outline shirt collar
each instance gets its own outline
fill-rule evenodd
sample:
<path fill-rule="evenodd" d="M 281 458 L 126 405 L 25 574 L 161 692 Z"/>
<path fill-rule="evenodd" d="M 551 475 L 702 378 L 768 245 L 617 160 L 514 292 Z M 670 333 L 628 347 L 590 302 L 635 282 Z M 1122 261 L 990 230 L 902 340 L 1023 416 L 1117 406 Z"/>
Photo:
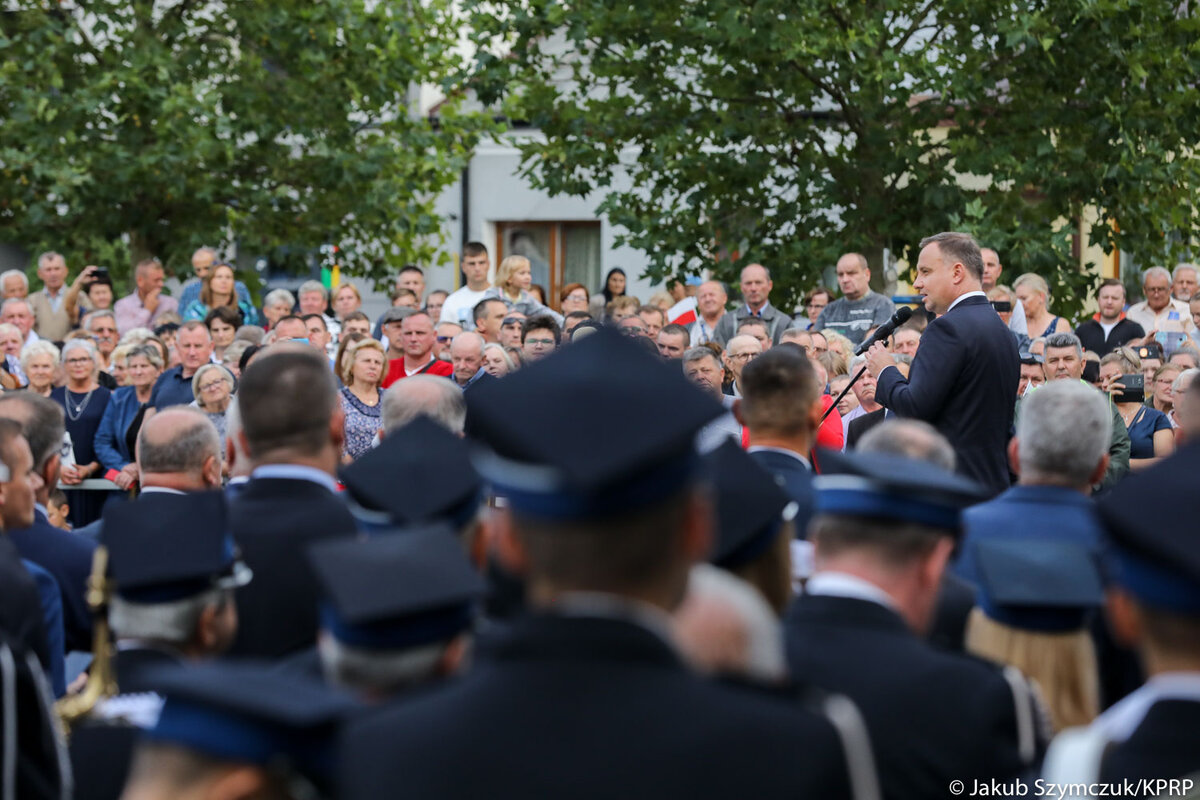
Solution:
<path fill-rule="evenodd" d="M 35 502 L 35 512 L 39 513 L 48 519 L 48 510 L 46 506 L 40 503 Z"/>
<path fill-rule="evenodd" d="M 140 488 L 140 494 L 157 493 L 172 495 L 183 495 L 187 493 L 180 490 L 168 487 L 150 486 Z"/>
<path fill-rule="evenodd" d="M 978 290 L 965 293 L 961 295 L 953 301 L 947 310 L 947 313 L 965 299 L 978 296 L 986 299 L 986 294 L 983 292 Z"/>
<path fill-rule="evenodd" d="M 289 464 L 273 464 L 258 467 L 253 470 L 251 477 L 255 479 L 273 478 L 277 479 L 306 480 L 321 485 L 333 493 L 337 493 L 337 484 L 329 474 L 313 467 Z"/>
<path fill-rule="evenodd" d="M 872 602 L 894 611 L 898 611 L 895 600 L 878 586 L 864 579 L 846 573 L 833 571 L 823 571 L 811 576 L 805 586 L 805 593 L 811 595 L 822 595 L 857 599 Z"/>
<path fill-rule="evenodd" d="M 752 446 L 746 451 L 751 454 L 758 452 L 771 452 L 783 454 L 796 460 L 803 464 L 805 468 L 811 471 L 811 464 L 807 458 L 795 451 L 784 448 L 769 446 Z"/>

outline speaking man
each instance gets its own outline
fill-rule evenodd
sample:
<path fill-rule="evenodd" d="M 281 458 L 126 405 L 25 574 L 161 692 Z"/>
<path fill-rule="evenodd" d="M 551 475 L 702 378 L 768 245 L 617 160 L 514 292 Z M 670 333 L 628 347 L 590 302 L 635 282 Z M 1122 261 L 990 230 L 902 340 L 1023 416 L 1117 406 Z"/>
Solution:
<path fill-rule="evenodd" d="M 876 401 L 903 417 L 921 419 L 934 425 L 953 445 L 958 456 L 958 470 L 986 487 L 993 496 L 1010 486 L 1006 449 L 1011 434 L 1014 412 L 1013 402 L 1020 373 L 1018 354 L 1014 338 L 992 308 L 982 289 L 983 263 L 979 247 L 969 234 L 946 232 L 922 240 L 914 288 L 924 296 L 925 308 L 939 316 L 927 327 L 908 379 L 904 378 L 883 343 L 876 343 L 868 352 L 868 370 L 877 378 Z"/>

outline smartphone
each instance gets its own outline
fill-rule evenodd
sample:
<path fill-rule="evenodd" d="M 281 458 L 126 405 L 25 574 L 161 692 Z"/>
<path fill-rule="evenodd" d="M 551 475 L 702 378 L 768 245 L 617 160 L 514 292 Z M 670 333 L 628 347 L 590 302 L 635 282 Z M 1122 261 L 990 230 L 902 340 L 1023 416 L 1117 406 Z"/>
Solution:
<path fill-rule="evenodd" d="M 1011 301 L 991 301 L 991 305 L 997 313 L 1006 313 L 1012 311 L 1012 305 Z"/>
<path fill-rule="evenodd" d="M 1164 360 L 1162 345 L 1157 342 L 1152 342 L 1150 344 L 1138 347 L 1136 351 L 1139 358 L 1143 360 L 1148 358 L 1153 359 Z"/>
<path fill-rule="evenodd" d="M 109 271 L 107 267 L 97 267 L 93 272 L 91 276 L 94 280 L 105 280 L 110 279 Z"/>
<path fill-rule="evenodd" d="M 1115 402 L 1143 402 L 1145 398 L 1144 387 L 1144 374 L 1122 374 L 1117 381 L 1125 387 L 1122 393 L 1114 396 Z"/>

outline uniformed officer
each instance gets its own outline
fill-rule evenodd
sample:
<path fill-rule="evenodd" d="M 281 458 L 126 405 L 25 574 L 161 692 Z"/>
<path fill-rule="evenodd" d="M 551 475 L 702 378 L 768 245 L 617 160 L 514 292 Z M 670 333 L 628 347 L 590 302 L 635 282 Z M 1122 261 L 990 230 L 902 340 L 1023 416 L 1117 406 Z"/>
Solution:
<path fill-rule="evenodd" d="M 165 665 L 176 665 L 215 657 L 229 648 L 238 627 L 234 590 L 250 581 L 251 571 L 239 561 L 228 529 L 225 499 L 221 491 L 156 497 L 154 516 L 146 514 L 141 503 L 117 504 L 105 510 L 102 543 L 108 550 L 109 570 L 116 589 L 108 613 L 116 644 L 113 667 L 119 695 L 100 702 L 71 737 L 70 750 L 75 773 L 87 777 L 77 782 L 76 798 L 117 798 L 123 785 L 136 732 L 150 720 L 158 707 L 146 674 Z"/>
<path fill-rule="evenodd" d="M 483 577 L 469 561 L 454 531 L 444 524 L 391 530 L 365 540 L 322 543 L 309 548 L 309 560 L 323 591 L 317 647 L 289 661 L 285 668 L 306 673 L 368 700 L 380 701 L 416 686 L 453 675 L 465 666 L 485 585 Z"/>
<path fill-rule="evenodd" d="M 960 531 L 960 509 L 986 496 L 976 484 L 927 462 L 879 454 L 840 454 L 823 451 L 819 457 L 824 473 L 816 479 L 816 514 L 810 527 L 817 570 L 785 618 L 789 662 L 795 679 L 849 696 L 860 707 L 870 734 L 886 798 L 944 797 L 952 780 L 1010 781 L 1035 769 L 1045 734 L 1038 731 L 1038 710 L 1026 680 L 1015 670 L 935 649 L 921 637 L 931 621 L 942 574 Z"/>
<path fill-rule="evenodd" d="M 1143 686 L 1104 712 L 1091 726 L 1064 731 L 1054 741 L 1046 758 L 1046 780 L 1108 784 L 1145 779 L 1177 779 L 1200 772 L 1200 739 L 1194 733 L 1200 729 L 1200 531 L 1197 527 L 1197 498 L 1194 483 L 1200 467 L 1200 449 L 1193 444 L 1151 468 L 1128 477 L 1098 502 L 1100 512 L 1112 541 L 1115 564 L 1115 585 L 1108 594 L 1107 616 L 1119 639 L 1137 648 L 1149 678 Z M 1179 787 L 1161 786 L 1139 790 L 1149 796 L 1182 795 Z"/>
<path fill-rule="evenodd" d="M 351 698 L 316 681 L 280 674 L 263 663 L 246 661 L 208 664 L 186 668 L 169 668 L 150 674 L 157 694 L 164 699 L 155 720 L 137 744 L 124 800 L 170 800 L 187 797 L 218 797 L 227 800 L 306 800 L 330 797 L 335 758 L 334 742 L 338 725 L 356 706 Z"/>
<path fill-rule="evenodd" d="M 695 433 L 723 409 L 638 345 L 611 331 L 602 331 L 503 380 L 481 386 L 467 395 L 469 434 L 489 449 L 478 458 L 482 473 L 508 501 L 497 516 L 497 538 L 505 560 L 526 577 L 532 612 L 483 642 L 470 673 L 357 722 L 343 739 L 342 796 L 348 800 L 386 796 L 398 787 L 417 798 L 613 798 L 843 797 L 851 793 L 848 763 L 869 764 L 869 751 L 850 757 L 830 721 L 805 709 L 716 686 L 686 669 L 670 643 L 668 613 L 683 597 L 690 566 L 706 557 L 712 531 L 711 509 L 697 482 L 699 459 L 693 445 Z"/>

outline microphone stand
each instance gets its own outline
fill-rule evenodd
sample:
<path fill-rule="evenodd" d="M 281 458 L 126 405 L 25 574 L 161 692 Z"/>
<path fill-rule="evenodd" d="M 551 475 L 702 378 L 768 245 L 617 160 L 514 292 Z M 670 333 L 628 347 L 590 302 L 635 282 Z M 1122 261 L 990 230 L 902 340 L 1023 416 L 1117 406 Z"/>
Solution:
<path fill-rule="evenodd" d="M 863 365 L 834 400 L 832 404 L 826 410 L 822 416 L 818 424 L 818 429 L 825 420 L 836 408 L 841 399 L 850 391 L 852 387 L 863 375 L 867 369 L 867 365 L 865 362 Z"/>

